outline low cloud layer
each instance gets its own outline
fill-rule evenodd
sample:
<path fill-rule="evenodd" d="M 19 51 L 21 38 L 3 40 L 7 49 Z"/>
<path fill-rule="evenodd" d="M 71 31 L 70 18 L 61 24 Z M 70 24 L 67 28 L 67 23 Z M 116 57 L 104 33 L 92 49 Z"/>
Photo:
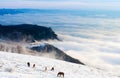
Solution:
<path fill-rule="evenodd" d="M 119 62 L 120 56 L 119 49 L 120 45 L 117 44 L 119 43 L 113 42 L 100 40 L 86 39 L 76 38 L 71 36 L 63 35 L 61 35 L 61 39 L 62 37 L 64 38 L 63 42 L 54 41 L 56 42 L 51 41 L 47 42 L 50 43 L 65 51 L 68 54 L 76 58 L 81 60 L 83 62 L 88 65 L 93 66 L 97 68 L 100 68 L 106 70 L 110 70 L 114 72 L 115 71 L 119 71 L 116 69 L 120 68 L 120 60 Z M 119 74 L 120 72 L 120 71 L 118 72 Z"/>

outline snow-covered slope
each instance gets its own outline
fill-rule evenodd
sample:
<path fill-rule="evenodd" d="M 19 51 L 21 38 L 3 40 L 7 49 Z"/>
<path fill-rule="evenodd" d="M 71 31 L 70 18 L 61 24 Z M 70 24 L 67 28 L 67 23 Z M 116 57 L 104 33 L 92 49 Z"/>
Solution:
<path fill-rule="evenodd" d="M 116 76 L 114 76 L 111 74 L 103 70 L 97 69 L 87 66 L 85 66 L 77 64 L 69 63 L 64 61 L 51 59 L 49 58 L 38 57 L 34 56 L 26 55 L 11 53 L 4 52 L 0 52 L 0 78 L 59 78 L 61 77 L 57 77 L 57 73 L 60 71 L 64 72 L 65 73 L 65 77 L 63 78 L 120 78 Z M 54 65 L 55 70 L 54 71 L 50 71 L 50 70 Z M 30 62 L 31 66 L 29 67 L 27 66 L 27 62 Z M 34 69 L 32 66 L 34 64 L 36 65 Z M 45 71 L 45 67 L 47 67 L 47 71 Z"/>

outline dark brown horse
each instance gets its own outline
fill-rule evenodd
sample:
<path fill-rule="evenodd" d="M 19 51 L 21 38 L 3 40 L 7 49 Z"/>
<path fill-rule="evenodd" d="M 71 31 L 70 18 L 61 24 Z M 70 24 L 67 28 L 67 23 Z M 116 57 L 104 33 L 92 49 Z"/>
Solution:
<path fill-rule="evenodd" d="M 58 72 L 57 77 L 59 76 L 62 77 L 63 75 L 63 78 L 64 78 L 64 72 Z"/>
<path fill-rule="evenodd" d="M 30 67 L 30 62 L 27 62 L 27 66 Z"/>

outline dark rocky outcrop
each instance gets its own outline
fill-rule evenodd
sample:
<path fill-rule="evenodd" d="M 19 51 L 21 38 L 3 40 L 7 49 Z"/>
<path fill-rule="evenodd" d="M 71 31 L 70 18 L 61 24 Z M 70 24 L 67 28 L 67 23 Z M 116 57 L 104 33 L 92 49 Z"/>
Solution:
<path fill-rule="evenodd" d="M 21 24 L 19 25 L 0 25 L 0 38 L 3 38 L 5 41 L 5 39 L 15 41 L 19 41 L 24 40 L 28 42 L 32 42 L 36 40 L 44 40 L 55 39 L 59 40 L 57 37 L 57 36 L 53 30 L 51 28 L 47 27 L 40 26 L 36 25 L 26 24 Z"/>
<path fill-rule="evenodd" d="M 48 44 L 43 44 L 45 45 L 36 46 L 29 48 L 32 50 L 42 53 L 49 53 L 47 54 L 51 53 L 54 54 L 55 58 L 58 59 L 70 62 L 75 63 L 76 63 L 80 64 L 85 65 L 85 64 L 79 61 L 79 60 L 72 57 L 68 55 L 64 52 L 61 50 L 57 48 L 52 45 Z"/>

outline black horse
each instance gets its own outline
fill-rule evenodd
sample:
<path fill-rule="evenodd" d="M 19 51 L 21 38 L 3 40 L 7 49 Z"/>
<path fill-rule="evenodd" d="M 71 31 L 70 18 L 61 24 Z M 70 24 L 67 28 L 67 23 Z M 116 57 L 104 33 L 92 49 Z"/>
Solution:
<path fill-rule="evenodd" d="M 27 66 L 30 67 L 30 62 L 27 62 Z"/>
<path fill-rule="evenodd" d="M 51 71 L 54 71 L 54 67 L 53 68 L 52 66 Z"/>

